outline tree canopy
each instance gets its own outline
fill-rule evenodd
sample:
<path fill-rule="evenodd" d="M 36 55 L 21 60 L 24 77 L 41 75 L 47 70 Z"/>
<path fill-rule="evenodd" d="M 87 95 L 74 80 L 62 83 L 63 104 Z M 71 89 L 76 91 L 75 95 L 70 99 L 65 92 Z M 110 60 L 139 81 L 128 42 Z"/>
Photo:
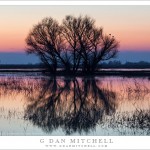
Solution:
<path fill-rule="evenodd" d="M 115 37 L 110 34 L 108 35 L 104 34 L 102 27 L 96 27 L 95 20 L 87 16 L 82 16 L 76 17 L 69 15 L 63 19 L 62 24 L 59 24 L 57 21 L 50 17 L 49 18 L 45 18 L 40 22 L 36 25 L 34 25 L 32 29 L 28 35 L 26 39 L 27 47 L 27 53 L 33 53 L 37 55 L 46 66 L 51 73 L 56 74 L 58 69 L 58 68 L 62 68 L 67 73 L 71 73 L 75 74 L 79 71 L 85 74 L 93 74 L 96 70 L 98 65 L 103 61 L 108 60 L 116 56 L 118 49 L 119 44 Z"/>

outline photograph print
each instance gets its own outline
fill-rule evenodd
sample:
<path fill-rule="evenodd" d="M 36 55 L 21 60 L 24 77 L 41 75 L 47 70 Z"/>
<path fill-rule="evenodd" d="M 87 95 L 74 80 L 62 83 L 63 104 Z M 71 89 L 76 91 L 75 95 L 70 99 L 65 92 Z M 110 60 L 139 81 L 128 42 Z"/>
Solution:
<path fill-rule="evenodd" d="M 0 16 L 1 20 L 0 29 L 0 132 L 1 136 L 97 136 L 150 136 L 150 18 L 150 6 L 143 5 L 139 6 L 129 5 L 85 6 L 83 5 L 79 6 L 75 5 L 69 6 L 27 6 L 0 6 Z"/>

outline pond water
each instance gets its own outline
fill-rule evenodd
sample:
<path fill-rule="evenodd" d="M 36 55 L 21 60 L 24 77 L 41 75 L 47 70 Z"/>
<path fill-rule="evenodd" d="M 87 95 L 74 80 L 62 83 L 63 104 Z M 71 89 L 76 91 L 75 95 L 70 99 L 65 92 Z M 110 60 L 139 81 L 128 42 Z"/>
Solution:
<path fill-rule="evenodd" d="M 0 135 L 66 135 L 91 135 L 95 136 L 106 135 L 150 135 L 150 78 L 146 77 L 118 77 L 113 76 L 97 77 L 79 77 L 75 78 L 63 77 L 52 77 L 44 76 L 39 73 L 14 73 L 10 74 L 2 73 L 0 75 Z"/>

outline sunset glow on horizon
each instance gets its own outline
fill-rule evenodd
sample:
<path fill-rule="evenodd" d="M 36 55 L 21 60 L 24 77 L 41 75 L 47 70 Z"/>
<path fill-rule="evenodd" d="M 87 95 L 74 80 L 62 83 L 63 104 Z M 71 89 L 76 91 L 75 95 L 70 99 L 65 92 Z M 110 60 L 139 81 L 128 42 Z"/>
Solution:
<path fill-rule="evenodd" d="M 82 15 L 87 15 L 95 19 L 97 27 L 103 27 L 105 33 L 114 35 L 116 39 L 120 42 L 119 50 L 125 50 L 150 51 L 150 6 L 0 6 L 0 17 L 1 21 L 0 30 L 0 52 L 17 52 L 15 51 L 21 52 L 25 50 L 26 46 L 25 40 L 29 32 L 35 24 L 41 21 L 44 17 L 48 17 L 48 16 L 52 17 L 57 20 L 60 24 L 62 20 L 67 15 L 73 15 L 77 16 Z"/>

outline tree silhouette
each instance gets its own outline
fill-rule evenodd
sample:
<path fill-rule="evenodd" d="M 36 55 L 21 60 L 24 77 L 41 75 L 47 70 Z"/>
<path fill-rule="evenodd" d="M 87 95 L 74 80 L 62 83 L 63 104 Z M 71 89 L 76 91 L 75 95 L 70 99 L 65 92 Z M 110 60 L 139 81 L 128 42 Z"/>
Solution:
<path fill-rule="evenodd" d="M 56 73 L 57 69 L 61 66 L 66 72 L 76 74 L 79 70 L 83 73 L 89 73 L 91 74 L 95 72 L 98 66 L 101 61 L 108 60 L 116 56 L 118 49 L 118 43 L 116 39 L 111 34 L 107 35 L 103 34 L 103 29 L 95 26 L 95 21 L 91 18 L 87 16 L 83 17 L 81 16 L 77 17 L 71 16 L 66 16 L 63 20 L 62 25 L 59 25 L 58 22 L 51 18 L 46 18 L 42 20 L 39 24 L 35 25 L 29 34 L 26 40 L 27 46 L 27 52 L 37 54 L 41 59 L 47 67 L 51 73 Z"/>
<path fill-rule="evenodd" d="M 61 34 L 61 29 L 59 26 L 58 22 L 54 20 L 51 18 L 45 18 L 38 24 L 34 26 L 32 30 L 29 34 L 26 40 L 26 42 L 28 46 L 27 52 L 29 53 L 33 53 L 39 56 L 42 61 L 46 66 L 52 73 L 56 73 L 56 71 L 58 64 L 61 61 L 65 64 L 64 60 L 61 57 L 61 52 L 63 49 L 63 40 Z"/>

